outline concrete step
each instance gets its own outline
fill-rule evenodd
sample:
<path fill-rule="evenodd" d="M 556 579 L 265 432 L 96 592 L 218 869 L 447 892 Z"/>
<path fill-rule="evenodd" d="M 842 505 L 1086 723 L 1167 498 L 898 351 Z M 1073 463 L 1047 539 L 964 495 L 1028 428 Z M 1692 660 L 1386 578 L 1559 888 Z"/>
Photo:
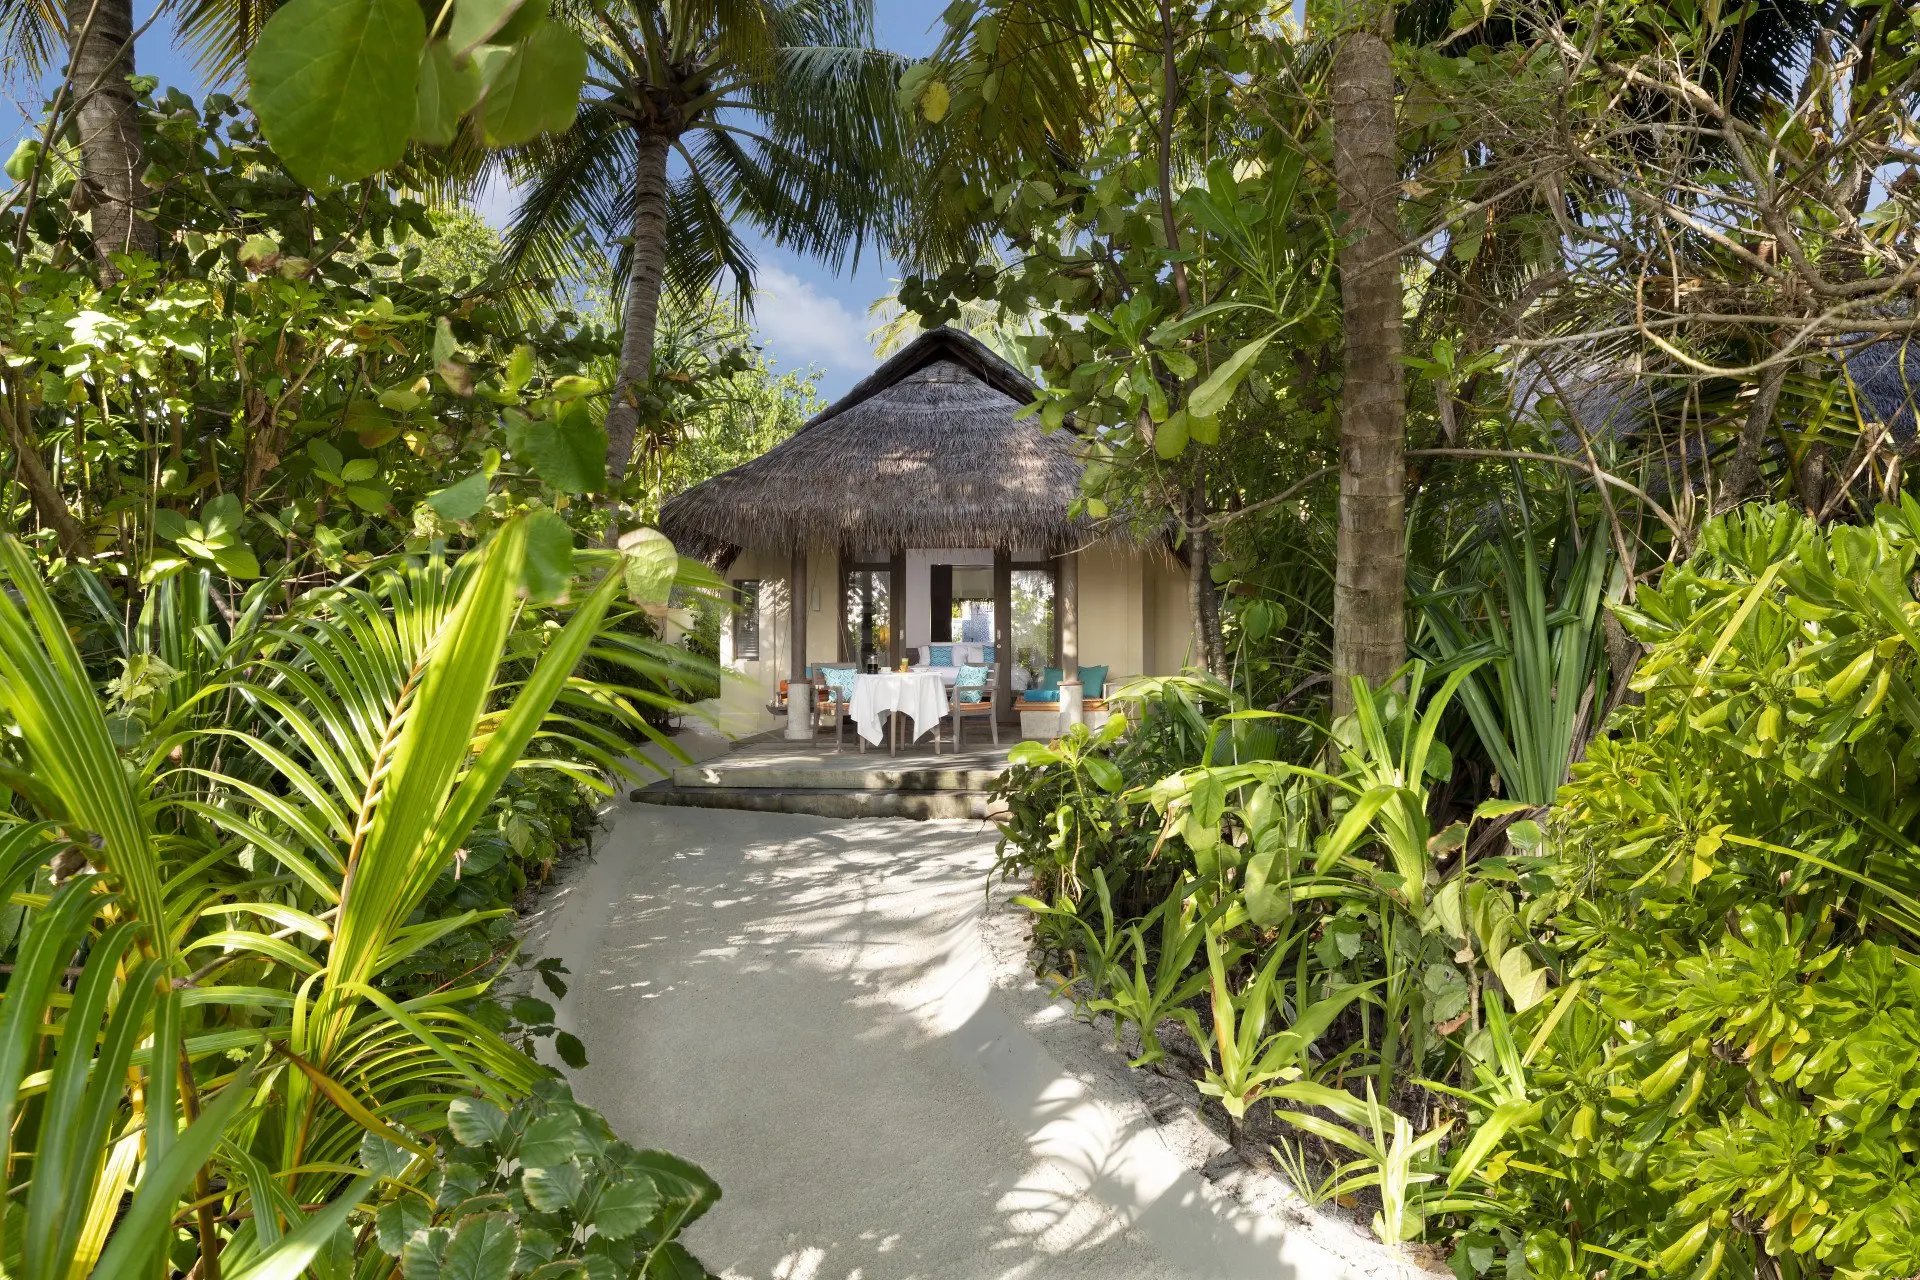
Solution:
<path fill-rule="evenodd" d="M 1000 775 L 997 769 L 917 765 L 903 766 L 879 762 L 790 765 L 729 765 L 718 761 L 674 769 L 672 785 L 685 789 L 706 788 L 839 791 L 932 792 L 990 791 Z"/>
<path fill-rule="evenodd" d="M 769 786 L 678 785 L 664 782 L 633 790 L 630 797 L 635 802 L 661 805 L 791 813 L 836 818 L 898 817 L 918 820 L 939 819 L 986 819 L 1002 807 L 990 801 L 984 789 L 942 790 L 880 790 L 814 786 L 779 789 Z"/>

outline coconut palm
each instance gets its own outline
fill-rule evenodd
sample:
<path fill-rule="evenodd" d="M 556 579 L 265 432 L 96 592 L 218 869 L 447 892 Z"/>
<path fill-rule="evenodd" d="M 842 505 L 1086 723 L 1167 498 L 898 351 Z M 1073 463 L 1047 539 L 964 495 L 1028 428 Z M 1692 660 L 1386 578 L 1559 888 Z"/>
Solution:
<path fill-rule="evenodd" d="M 62 123 L 77 141 L 81 187 L 77 195 L 91 207 L 94 251 L 107 278 L 118 278 L 109 254 L 154 251 L 155 235 L 152 226 L 137 216 L 148 196 L 142 178 L 145 162 L 135 96 L 129 80 L 134 71 L 134 20 L 132 0 L 7 0 L 0 4 L 0 52 L 35 78 L 59 59 L 65 60 L 65 76 L 56 101 Z"/>
<path fill-rule="evenodd" d="M 617 246 L 613 283 L 624 290 L 622 347 L 608 422 L 608 472 L 620 476 L 630 461 L 651 361 L 662 289 L 691 300 L 727 283 L 749 300 L 754 261 L 739 232 L 743 226 L 835 268 L 887 229 L 898 207 L 908 136 L 892 93 L 902 60 L 871 45 L 871 0 L 617 0 L 574 15 L 593 50 L 586 93 L 571 131 L 544 137 L 506 156 L 507 171 L 528 192 L 507 236 L 509 261 L 538 274 L 562 274 L 577 261 L 582 236 Z"/>

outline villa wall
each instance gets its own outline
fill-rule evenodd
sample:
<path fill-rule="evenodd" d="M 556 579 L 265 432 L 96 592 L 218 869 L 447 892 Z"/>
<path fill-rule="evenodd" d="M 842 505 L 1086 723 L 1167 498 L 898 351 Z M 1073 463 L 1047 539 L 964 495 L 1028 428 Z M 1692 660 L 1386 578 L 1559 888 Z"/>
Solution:
<path fill-rule="evenodd" d="M 1154 550 L 1142 553 L 1142 584 L 1147 620 L 1144 653 L 1148 673 L 1158 675 L 1175 674 L 1196 662 L 1192 639 L 1193 624 L 1188 589 L 1186 566 L 1169 552 Z"/>
<path fill-rule="evenodd" d="M 738 555 L 725 574 L 728 583 L 757 579 L 762 583 L 758 611 L 760 642 L 758 659 L 740 659 L 734 652 L 734 627 L 722 625 L 719 652 L 723 674 L 722 697 L 708 707 L 719 719 L 722 730 L 734 735 L 750 733 L 784 724 L 784 718 L 771 716 L 764 708 L 790 670 L 789 579 L 791 568 L 791 553 L 746 551 Z M 807 599 L 807 662 L 832 662 L 838 660 L 840 598 L 838 552 L 818 547 L 809 553 Z"/>
<path fill-rule="evenodd" d="M 1175 674 L 1188 662 L 1191 626 L 1184 565 L 1163 550 L 1095 547 L 1080 552 L 1080 651 L 1082 664 L 1108 665 L 1110 681 L 1121 682 L 1134 676 Z"/>
<path fill-rule="evenodd" d="M 1146 623 L 1140 555 L 1131 549 L 1093 546 L 1078 552 L 1079 612 L 1079 651 L 1081 664 L 1109 666 L 1109 680 L 1117 683 L 1147 672 L 1145 647 Z M 1088 690 L 1089 696 L 1097 696 L 1097 691 Z"/>

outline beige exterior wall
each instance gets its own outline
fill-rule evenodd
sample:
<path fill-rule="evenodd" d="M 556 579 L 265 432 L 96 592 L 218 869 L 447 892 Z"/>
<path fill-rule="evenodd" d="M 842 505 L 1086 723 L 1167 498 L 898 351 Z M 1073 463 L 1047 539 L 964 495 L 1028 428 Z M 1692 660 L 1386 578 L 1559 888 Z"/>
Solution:
<path fill-rule="evenodd" d="M 1117 685 L 1147 672 L 1145 648 L 1146 622 L 1139 553 L 1125 549 L 1094 545 L 1078 553 L 1079 621 L 1079 656 L 1081 665 L 1107 665 L 1109 683 Z M 1099 691 L 1089 689 L 1086 696 L 1099 696 Z"/>
<path fill-rule="evenodd" d="M 1196 661 L 1192 638 L 1193 623 L 1188 590 L 1186 566 L 1169 552 L 1154 550 L 1141 553 L 1143 594 L 1147 619 L 1145 650 L 1147 674 L 1162 675 L 1176 674 Z"/>
<path fill-rule="evenodd" d="M 1183 566 L 1171 555 L 1156 549 L 1143 550 L 1097 546 L 1079 552 L 1080 652 L 1082 664 L 1109 666 L 1109 680 L 1117 684 L 1135 676 L 1176 674 L 1184 664 L 1191 627 Z"/>
<path fill-rule="evenodd" d="M 739 737 L 785 724 L 784 717 L 771 716 L 766 707 L 790 672 L 791 553 L 744 550 L 725 571 L 728 583 L 759 580 L 759 659 L 740 659 L 733 651 L 733 626 L 723 624 L 720 642 L 720 664 L 723 670 L 721 698 L 705 706 L 724 732 Z M 838 552 L 831 549 L 815 549 L 809 553 L 806 598 L 801 602 L 807 613 L 807 663 L 838 660 L 840 598 Z"/>

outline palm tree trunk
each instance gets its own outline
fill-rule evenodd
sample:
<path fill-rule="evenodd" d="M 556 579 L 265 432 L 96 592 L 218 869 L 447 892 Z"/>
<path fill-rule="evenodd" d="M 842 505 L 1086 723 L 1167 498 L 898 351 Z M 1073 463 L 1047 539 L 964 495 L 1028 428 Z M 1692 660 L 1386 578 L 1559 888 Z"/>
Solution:
<path fill-rule="evenodd" d="M 1395 97 L 1390 40 L 1392 8 L 1374 0 L 1369 18 L 1342 39 L 1333 66 L 1335 166 L 1339 207 L 1354 238 L 1339 251 L 1345 338 L 1338 533 L 1332 657 L 1335 713 L 1351 709 L 1350 677 L 1357 675 L 1378 686 L 1405 661 L 1404 418 Z"/>
<path fill-rule="evenodd" d="M 639 133 L 635 180 L 636 186 L 630 274 L 623 318 L 623 335 L 619 364 L 606 421 L 608 440 L 607 469 L 611 480 L 623 476 L 631 460 L 639 419 L 638 395 L 649 380 L 666 254 L 668 160 L 673 139 L 666 134 L 642 129 Z"/>
<path fill-rule="evenodd" d="M 135 97 L 129 79 L 134 69 L 132 0 L 67 0 L 67 18 L 73 41 L 70 73 L 80 145 L 82 174 L 90 201 L 95 255 L 109 281 L 119 276 L 108 255 L 135 252 L 152 255 L 157 242 L 153 226 L 138 216 L 148 195 L 142 177 L 145 165 Z"/>

